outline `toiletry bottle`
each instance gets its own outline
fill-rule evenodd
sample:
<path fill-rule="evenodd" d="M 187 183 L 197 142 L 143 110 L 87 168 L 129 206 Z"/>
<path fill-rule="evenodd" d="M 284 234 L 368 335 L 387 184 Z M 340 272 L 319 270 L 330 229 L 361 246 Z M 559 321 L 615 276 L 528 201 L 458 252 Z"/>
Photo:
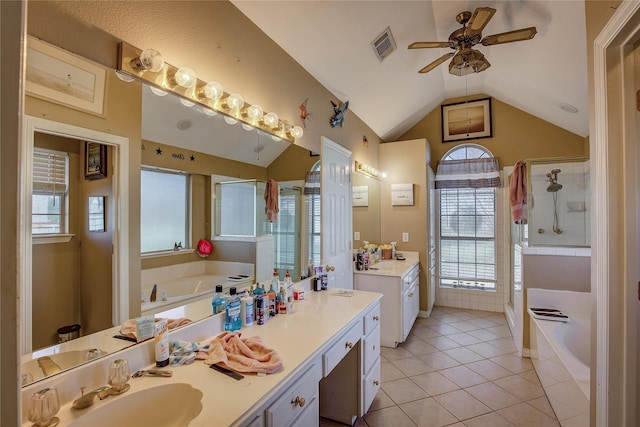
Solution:
<path fill-rule="evenodd" d="M 264 303 L 265 299 L 263 294 L 257 294 L 255 300 L 256 314 L 255 319 L 257 324 L 260 325 L 264 325 L 265 321 L 264 312 L 265 312 Z"/>
<path fill-rule="evenodd" d="M 293 300 L 291 296 L 290 295 L 287 299 L 287 309 L 286 309 L 287 314 L 293 314 Z"/>
<path fill-rule="evenodd" d="M 281 286 L 280 289 L 278 300 L 278 313 L 280 314 L 284 314 L 286 313 L 287 303 L 287 294 L 284 286 Z"/>
<path fill-rule="evenodd" d="M 226 305 L 226 315 L 225 319 L 224 328 L 227 331 L 235 331 L 241 329 L 242 324 L 241 313 L 241 302 L 236 293 L 236 288 L 231 286 L 230 290 L 230 294 L 227 298 Z"/>
<path fill-rule="evenodd" d="M 306 271 L 307 277 L 312 277 L 314 274 L 314 269 L 313 262 L 312 258 L 309 258 L 308 260 L 307 269 L 307 273 Z"/>
<path fill-rule="evenodd" d="M 161 319 L 154 324 L 155 357 L 156 363 L 156 367 L 166 367 L 169 363 L 169 344 L 168 333 L 167 318 Z"/>
<path fill-rule="evenodd" d="M 248 326 L 252 326 L 254 322 L 254 307 L 253 296 L 247 292 L 241 299 L 241 309 L 242 325 L 243 327 Z"/>
<path fill-rule="evenodd" d="M 271 291 L 267 293 L 267 295 L 269 299 L 269 317 L 273 317 L 277 314 L 276 297 L 276 293 Z"/>
<path fill-rule="evenodd" d="M 213 314 L 221 313 L 225 311 L 225 304 L 226 304 L 224 296 L 222 289 L 222 285 L 216 285 L 215 289 L 216 293 L 212 299 L 212 308 Z"/>
<path fill-rule="evenodd" d="M 292 285 L 292 280 L 289 269 L 286 269 L 284 284 L 285 287 L 288 288 Z"/>
<path fill-rule="evenodd" d="M 280 284 L 279 280 L 279 276 L 276 268 L 273 269 L 273 274 L 270 285 L 269 292 L 273 292 L 275 293 L 279 288 L 279 284 Z"/>

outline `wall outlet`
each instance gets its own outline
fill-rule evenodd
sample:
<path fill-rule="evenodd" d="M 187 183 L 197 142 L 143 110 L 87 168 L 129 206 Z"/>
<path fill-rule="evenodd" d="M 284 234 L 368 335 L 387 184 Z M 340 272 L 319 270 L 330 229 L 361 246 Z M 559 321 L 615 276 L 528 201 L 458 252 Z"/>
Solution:
<path fill-rule="evenodd" d="M 403 232 L 402 235 L 402 242 L 409 242 L 409 233 L 407 232 Z"/>
<path fill-rule="evenodd" d="M 360 232 L 356 231 L 354 233 L 354 239 L 355 241 L 359 241 L 360 239 Z"/>

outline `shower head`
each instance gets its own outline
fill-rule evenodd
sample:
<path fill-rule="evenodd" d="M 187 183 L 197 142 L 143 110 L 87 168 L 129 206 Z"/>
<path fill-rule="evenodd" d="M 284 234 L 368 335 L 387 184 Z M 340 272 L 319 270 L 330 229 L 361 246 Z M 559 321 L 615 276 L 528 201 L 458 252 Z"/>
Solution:
<path fill-rule="evenodd" d="M 547 188 L 547 192 L 556 192 L 563 188 L 563 186 L 562 185 L 557 183 L 558 182 L 551 182 Z"/>

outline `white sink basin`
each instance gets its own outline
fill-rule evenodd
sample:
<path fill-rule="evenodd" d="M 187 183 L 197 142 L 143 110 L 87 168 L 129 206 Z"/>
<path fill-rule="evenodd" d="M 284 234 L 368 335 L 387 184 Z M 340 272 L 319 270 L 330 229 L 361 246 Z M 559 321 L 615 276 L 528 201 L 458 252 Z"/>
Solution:
<path fill-rule="evenodd" d="M 94 427 L 131 426 L 142 427 L 187 426 L 202 410 L 201 400 L 204 394 L 199 390 L 186 383 L 168 383 L 134 392 L 130 391 L 116 397 L 109 397 L 102 401 L 96 399 L 94 405 L 84 410 L 74 411 L 75 421 L 71 423 L 69 427 L 89 426 Z M 215 419 L 210 421 L 215 424 Z"/>

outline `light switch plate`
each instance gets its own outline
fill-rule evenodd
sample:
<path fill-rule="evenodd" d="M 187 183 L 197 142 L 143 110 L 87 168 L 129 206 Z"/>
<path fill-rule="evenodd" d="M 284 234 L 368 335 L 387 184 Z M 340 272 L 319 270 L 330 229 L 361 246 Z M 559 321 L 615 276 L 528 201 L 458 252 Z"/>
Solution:
<path fill-rule="evenodd" d="M 360 232 L 356 231 L 354 233 L 354 240 L 359 241 L 360 239 Z"/>
<path fill-rule="evenodd" d="M 405 242 L 409 242 L 409 233 L 407 232 L 403 232 L 402 235 L 402 241 Z"/>

